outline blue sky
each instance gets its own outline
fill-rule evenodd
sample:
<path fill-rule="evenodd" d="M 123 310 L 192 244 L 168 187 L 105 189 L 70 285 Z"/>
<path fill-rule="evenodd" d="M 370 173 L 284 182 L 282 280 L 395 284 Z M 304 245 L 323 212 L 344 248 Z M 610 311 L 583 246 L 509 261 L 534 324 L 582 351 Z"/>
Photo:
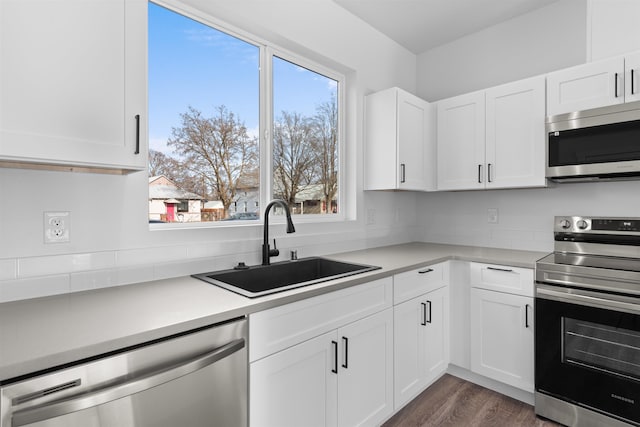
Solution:
<path fill-rule="evenodd" d="M 170 153 L 163 145 L 171 135 L 171 129 L 180 125 L 180 114 L 186 111 L 188 106 L 198 109 L 206 116 L 211 116 L 216 107 L 224 105 L 245 123 L 250 132 L 257 132 L 258 127 L 259 61 L 259 48 L 255 46 L 155 5 L 149 2 L 149 148 Z M 274 99 L 276 116 L 283 110 L 312 115 L 317 104 L 329 100 L 336 87 L 331 80 L 285 61 L 276 60 L 274 66 Z"/>

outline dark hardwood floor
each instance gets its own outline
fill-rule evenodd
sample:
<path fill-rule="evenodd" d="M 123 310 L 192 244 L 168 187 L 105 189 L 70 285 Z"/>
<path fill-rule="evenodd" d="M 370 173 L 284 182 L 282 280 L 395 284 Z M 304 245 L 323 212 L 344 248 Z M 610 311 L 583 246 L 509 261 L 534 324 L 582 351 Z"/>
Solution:
<path fill-rule="evenodd" d="M 536 417 L 532 406 L 453 376 L 446 374 L 417 397 L 383 425 L 383 427 L 452 426 L 459 427 L 463 426 L 486 427 L 554 427 L 560 425 L 553 422 Z"/>

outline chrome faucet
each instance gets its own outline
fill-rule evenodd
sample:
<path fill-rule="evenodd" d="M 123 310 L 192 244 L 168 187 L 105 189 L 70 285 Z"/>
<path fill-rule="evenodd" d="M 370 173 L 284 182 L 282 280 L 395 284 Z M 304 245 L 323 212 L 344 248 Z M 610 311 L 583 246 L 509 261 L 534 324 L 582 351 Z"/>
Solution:
<path fill-rule="evenodd" d="M 287 233 L 292 233 L 296 231 L 292 221 L 289 208 L 286 202 L 280 199 L 277 199 L 272 201 L 266 206 L 264 214 L 264 238 L 262 248 L 262 265 L 270 265 L 270 258 L 279 255 L 279 251 L 276 247 L 274 238 L 274 249 L 271 249 L 269 245 L 269 236 L 268 232 L 269 222 L 269 212 L 272 206 L 279 203 L 284 208 L 287 222 Z"/>

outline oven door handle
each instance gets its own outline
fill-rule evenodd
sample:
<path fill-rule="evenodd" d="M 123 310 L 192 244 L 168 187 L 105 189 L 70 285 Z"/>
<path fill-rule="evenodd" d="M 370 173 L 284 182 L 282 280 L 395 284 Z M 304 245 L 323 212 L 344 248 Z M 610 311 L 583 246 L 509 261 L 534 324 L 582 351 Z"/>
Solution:
<path fill-rule="evenodd" d="M 573 288 L 560 288 L 553 286 L 538 284 L 536 286 L 536 297 L 551 300 L 610 310 L 619 311 L 635 314 L 640 314 L 640 306 L 637 298 L 613 294 L 598 292 L 585 291 Z"/>
<path fill-rule="evenodd" d="M 245 346 L 245 340 L 241 338 L 232 341 L 211 351 L 158 370 L 145 375 L 128 380 L 124 382 L 88 393 L 66 398 L 39 406 L 14 412 L 12 416 L 12 427 L 16 427 L 30 424 L 93 407 L 134 394 L 171 381 L 204 368 L 236 352 Z"/>

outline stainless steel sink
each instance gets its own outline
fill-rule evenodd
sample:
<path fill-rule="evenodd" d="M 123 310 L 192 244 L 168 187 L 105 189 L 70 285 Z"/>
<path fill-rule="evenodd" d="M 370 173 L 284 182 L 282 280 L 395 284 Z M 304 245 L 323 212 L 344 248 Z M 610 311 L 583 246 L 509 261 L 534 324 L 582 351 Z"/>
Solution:
<path fill-rule="evenodd" d="M 252 298 L 283 291 L 375 270 L 382 267 L 336 261 L 320 257 L 311 257 L 297 260 L 280 262 L 269 265 L 261 265 L 240 269 L 235 269 L 192 275 L 194 277 L 248 297 Z"/>

